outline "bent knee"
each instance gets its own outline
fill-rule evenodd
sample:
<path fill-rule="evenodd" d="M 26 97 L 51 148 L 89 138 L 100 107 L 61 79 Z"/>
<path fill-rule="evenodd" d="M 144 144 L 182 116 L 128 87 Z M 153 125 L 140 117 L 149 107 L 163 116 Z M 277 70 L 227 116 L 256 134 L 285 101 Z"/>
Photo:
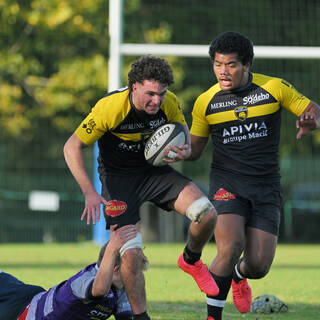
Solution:
<path fill-rule="evenodd" d="M 237 242 L 232 242 L 232 244 L 228 243 L 224 243 L 223 245 L 220 244 L 218 248 L 218 254 L 219 260 L 224 262 L 223 263 L 227 266 L 232 267 L 238 262 L 240 256 L 241 256 L 243 249 L 243 243 L 240 241 L 235 241 Z"/>
<path fill-rule="evenodd" d="M 254 279 L 260 279 L 266 276 L 270 269 L 271 265 L 270 263 L 266 263 L 260 262 L 261 263 L 249 264 L 245 263 L 245 273 L 249 275 L 249 278 Z"/>
<path fill-rule="evenodd" d="M 125 269 L 129 270 L 132 272 L 138 272 L 136 271 L 146 270 L 148 267 L 148 260 L 146 256 L 144 254 L 142 249 L 138 248 L 130 248 L 125 251 L 121 258 L 122 262 L 122 264 Z"/>
<path fill-rule="evenodd" d="M 199 223 L 205 219 L 214 219 L 215 210 L 212 204 L 208 198 L 204 196 L 194 201 L 186 210 L 186 216 L 192 221 L 196 223 Z"/>

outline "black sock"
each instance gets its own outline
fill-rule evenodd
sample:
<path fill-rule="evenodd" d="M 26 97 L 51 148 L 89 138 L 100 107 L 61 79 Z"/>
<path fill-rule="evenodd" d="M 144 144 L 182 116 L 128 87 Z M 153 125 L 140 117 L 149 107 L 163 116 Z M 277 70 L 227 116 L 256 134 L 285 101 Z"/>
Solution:
<path fill-rule="evenodd" d="M 233 280 L 237 283 L 241 280 L 242 280 L 246 277 L 241 273 L 240 268 L 240 263 L 242 262 L 243 258 L 241 258 L 235 266 L 235 268 L 232 275 Z"/>
<path fill-rule="evenodd" d="M 231 284 L 232 277 L 231 275 L 226 277 L 220 277 L 210 272 L 210 273 L 214 279 L 219 288 L 219 294 L 215 296 L 211 296 L 207 295 L 207 310 L 208 316 L 210 316 L 214 318 L 214 320 L 222 320 L 222 314 L 223 310 Z"/>
<path fill-rule="evenodd" d="M 186 245 L 184 249 L 183 255 L 185 262 L 189 264 L 194 265 L 195 262 L 199 261 L 200 257 L 201 257 L 201 253 L 198 253 L 192 252 Z"/>
<path fill-rule="evenodd" d="M 148 312 L 144 312 L 140 314 L 135 314 L 132 316 L 132 320 L 151 320 L 147 313 Z"/>

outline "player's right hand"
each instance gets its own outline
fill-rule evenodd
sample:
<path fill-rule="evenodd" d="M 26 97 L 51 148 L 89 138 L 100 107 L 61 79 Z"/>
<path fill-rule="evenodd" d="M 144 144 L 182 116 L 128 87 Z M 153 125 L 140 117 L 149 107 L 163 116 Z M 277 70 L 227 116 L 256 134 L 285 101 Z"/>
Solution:
<path fill-rule="evenodd" d="M 86 195 L 85 198 L 85 207 L 81 217 L 81 222 L 86 216 L 87 225 L 90 225 L 92 219 L 92 224 L 96 224 L 96 222 L 100 221 L 101 208 L 101 204 L 107 205 L 107 201 L 100 195 L 96 192 L 92 192 L 92 193 Z"/>

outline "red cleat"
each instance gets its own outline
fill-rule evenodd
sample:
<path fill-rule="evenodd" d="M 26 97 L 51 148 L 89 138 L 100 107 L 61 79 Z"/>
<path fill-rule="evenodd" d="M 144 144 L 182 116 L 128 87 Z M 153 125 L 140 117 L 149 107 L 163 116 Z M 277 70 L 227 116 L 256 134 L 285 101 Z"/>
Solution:
<path fill-rule="evenodd" d="M 240 280 L 237 284 L 233 279 L 232 282 L 232 287 L 233 301 L 235 306 L 240 313 L 247 313 L 251 310 L 252 296 L 251 289 L 247 281 L 247 279 L 242 279 L 244 280 Z"/>
<path fill-rule="evenodd" d="M 201 259 L 198 261 L 193 265 L 186 263 L 183 257 L 183 254 L 181 254 L 178 260 L 178 266 L 184 271 L 192 276 L 196 282 L 201 291 L 202 291 L 208 295 L 213 296 L 214 296 L 218 295 L 219 291 L 219 289 L 216 283 L 210 273 L 206 265 L 202 263 Z"/>
<path fill-rule="evenodd" d="M 212 317 L 210 316 L 206 319 L 209 320 L 216 320 Z"/>

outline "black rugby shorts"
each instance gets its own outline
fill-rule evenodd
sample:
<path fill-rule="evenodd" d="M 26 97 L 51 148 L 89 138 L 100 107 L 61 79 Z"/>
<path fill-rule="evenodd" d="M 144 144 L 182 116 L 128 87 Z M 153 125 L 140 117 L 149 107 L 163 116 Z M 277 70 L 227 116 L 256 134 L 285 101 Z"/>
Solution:
<path fill-rule="evenodd" d="M 279 235 L 280 217 L 282 198 L 280 182 L 277 178 L 273 181 L 251 178 L 230 174 L 222 173 L 219 171 L 212 171 L 210 175 L 210 180 L 209 197 L 217 211 L 217 215 L 231 213 L 240 215 L 246 218 L 246 226 L 259 229 L 275 235 Z"/>
<path fill-rule="evenodd" d="M 104 215 L 106 222 L 106 228 L 109 229 L 110 225 L 118 224 L 118 227 L 130 224 L 135 224 L 140 220 L 139 211 L 140 206 L 145 202 L 149 201 L 161 208 L 168 211 L 172 210 L 171 202 L 177 198 L 179 194 L 190 181 L 190 179 L 186 177 L 168 165 L 161 167 L 153 167 L 150 169 L 146 169 L 145 173 L 136 175 L 130 175 L 126 176 L 120 175 L 108 175 L 100 177 L 102 184 L 102 196 L 108 201 L 108 205 L 104 207 Z"/>

